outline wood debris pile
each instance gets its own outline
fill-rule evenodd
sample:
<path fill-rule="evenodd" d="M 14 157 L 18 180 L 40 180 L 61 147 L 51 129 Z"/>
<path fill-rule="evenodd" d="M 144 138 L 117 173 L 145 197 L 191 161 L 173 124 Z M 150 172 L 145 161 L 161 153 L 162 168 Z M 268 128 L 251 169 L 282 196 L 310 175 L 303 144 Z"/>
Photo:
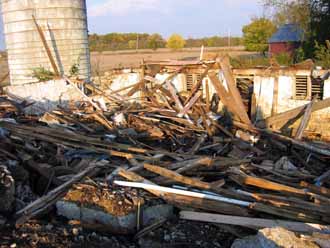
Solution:
<path fill-rule="evenodd" d="M 198 213 L 184 211 L 180 213 L 183 219 L 238 225 L 257 229 L 279 225 L 293 231 L 306 233 L 321 232 L 329 233 L 330 211 L 328 207 L 330 202 L 329 164 L 330 148 L 328 144 L 307 142 L 301 139 L 288 137 L 270 130 L 257 128 L 251 123 L 238 90 L 235 85 L 228 62 L 224 59 L 203 64 L 205 71 L 202 77 L 188 94 L 180 95 L 170 83 L 174 76 L 184 69 L 184 65 L 174 70 L 164 82 L 159 82 L 152 76 L 146 74 L 140 82 L 128 89 L 128 93 L 115 92 L 108 96 L 91 84 L 85 85 L 91 94 L 81 93 L 87 101 L 69 109 L 60 108 L 41 117 L 27 116 L 22 113 L 27 104 L 9 101 L 5 96 L 1 98 L 0 145 L 0 199 L 5 199 L 11 184 L 11 177 L 15 181 L 16 191 L 12 206 L 5 210 L 12 214 L 8 221 L 13 220 L 18 225 L 49 212 L 56 202 L 64 197 L 69 189 L 78 182 L 105 187 L 128 187 L 145 189 L 153 195 L 183 210 L 194 210 Z M 208 75 L 226 111 L 219 113 L 217 97 L 204 95 L 200 88 L 203 78 Z M 212 66 L 219 66 L 223 70 L 228 88 L 224 87 L 218 76 L 209 71 Z M 139 104 L 128 102 L 129 97 L 139 91 L 143 91 L 143 100 Z M 305 122 L 308 122 L 311 106 L 302 109 Z M 92 100 L 102 96 L 103 102 Z M 302 133 L 306 123 L 301 124 Z M 24 187 L 24 193 L 17 192 Z M 32 197 L 25 197 L 28 192 Z"/>

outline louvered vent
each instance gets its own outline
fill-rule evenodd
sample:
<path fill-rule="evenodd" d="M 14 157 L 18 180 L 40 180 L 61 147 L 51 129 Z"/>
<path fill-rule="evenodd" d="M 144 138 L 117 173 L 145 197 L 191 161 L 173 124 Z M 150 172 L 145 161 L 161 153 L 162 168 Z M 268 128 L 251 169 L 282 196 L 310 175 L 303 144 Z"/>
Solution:
<path fill-rule="evenodd" d="M 195 74 L 196 78 L 196 83 L 199 82 L 200 82 L 201 78 L 202 75 L 200 74 Z"/>
<path fill-rule="evenodd" d="M 316 99 L 321 100 L 323 99 L 324 87 L 324 82 L 320 79 L 313 79 L 312 82 L 312 98 L 316 97 Z"/>
<path fill-rule="evenodd" d="M 187 90 L 188 92 L 192 90 L 194 85 L 198 83 L 199 81 L 200 83 L 201 78 L 201 74 L 187 74 L 186 76 Z M 202 90 L 202 86 L 201 85 L 200 90 Z"/>
<path fill-rule="evenodd" d="M 300 100 L 304 100 L 307 99 L 308 95 L 308 76 L 298 76 L 297 74 L 296 79 L 296 99 Z"/>
<path fill-rule="evenodd" d="M 193 87 L 194 79 L 194 78 L 193 74 L 187 74 L 186 77 L 186 85 L 187 91 L 191 91 Z"/>

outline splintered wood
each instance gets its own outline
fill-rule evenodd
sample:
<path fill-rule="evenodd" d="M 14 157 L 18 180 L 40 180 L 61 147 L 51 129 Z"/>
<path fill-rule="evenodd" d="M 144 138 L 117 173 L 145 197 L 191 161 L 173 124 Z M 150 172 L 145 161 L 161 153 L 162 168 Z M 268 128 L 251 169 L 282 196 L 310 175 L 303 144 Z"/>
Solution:
<path fill-rule="evenodd" d="M 155 70 L 143 65 L 143 78 L 134 85 L 115 91 L 108 95 L 92 84 L 84 84 L 89 92 L 80 91 L 75 80 L 66 79 L 84 99 L 83 104 L 70 108 L 60 108 L 41 117 L 24 115 L 24 110 L 29 104 L 24 101 L 14 101 L 6 96 L 0 97 L 0 136 L 2 140 L 0 147 L 0 163 L 13 169 L 14 180 L 18 183 L 26 183 L 40 197 L 26 204 L 22 199 L 22 207 L 12 218 L 19 224 L 50 211 L 55 202 L 65 194 L 73 184 L 83 181 L 108 187 L 125 187 L 138 188 L 150 198 L 159 198 L 183 210 L 188 208 L 217 214 L 182 212 L 180 216 L 184 219 L 238 225 L 258 228 L 280 225 L 299 232 L 316 232 L 329 229 L 326 225 L 330 223 L 330 200 L 329 167 L 330 148 L 327 144 L 306 142 L 302 135 L 312 112 L 329 106 L 329 100 L 314 101 L 307 105 L 287 112 L 275 115 L 266 120 L 267 125 L 281 125 L 293 118 L 304 116 L 295 138 L 266 129 L 261 129 L 253 126 L 234 80 L 228 60 L 222 58 L 208 62 L 194 62 L 191 66 L 198 67 L 202 73 L 189 92 L 179 92 L 175 86 L 175 77 L 189 68 L 189 62 L 173 63 L 165 79 L 161 81 L 155 78 Z M 220 68 L 225 80 L 214 72 L 213 68 Z M 208 90 L 212 85 L 217 93 L 213 97 Z M 132 100 L 135 95 L 141 96 L 138 102 Z M 225 112 L 218 108 L 219 102 L 224 106 Z M 156 66 L 161 71 L 162 63 Z"/>

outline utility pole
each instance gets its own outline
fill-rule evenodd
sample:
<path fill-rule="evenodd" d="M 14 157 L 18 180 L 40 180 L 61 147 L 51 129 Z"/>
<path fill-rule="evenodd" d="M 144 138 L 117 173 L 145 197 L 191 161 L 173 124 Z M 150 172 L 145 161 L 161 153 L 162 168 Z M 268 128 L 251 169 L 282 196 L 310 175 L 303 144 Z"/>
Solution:
<path fill-rule="evenodd" d="M 138 51 L 139 47 L 139 34 L 137 33 L 136 47 L 136 53 Z"/>
<path fill-rule="evenodd" d="M 231 47 L 231 31 L 229 27 L 228 30 L 228 47 Z"/>

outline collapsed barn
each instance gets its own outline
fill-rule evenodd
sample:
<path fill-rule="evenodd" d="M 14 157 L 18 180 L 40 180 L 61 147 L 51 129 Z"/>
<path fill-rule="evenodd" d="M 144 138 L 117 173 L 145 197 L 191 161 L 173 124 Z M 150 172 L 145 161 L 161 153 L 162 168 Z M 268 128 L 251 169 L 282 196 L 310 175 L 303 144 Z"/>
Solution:
<path fill-rule="evenodd" d="M 327 247 L 330 233 L 329 144 L 324 141 L 329 139 L 329 72 L 315 69 L 313 64 L 307 63 L 285 68 L 274 65 L 270 68 L 232 69 L 228 57 L 215 56 L 209 60 L 179 61 L 143 61 L 141 68 L 115 71 L 90 79 L 88 48 L 85 43 L 87 39 L 86 10 L 84 1 L 22 1 L 18 3 L 2 0 L 1 4 L 5 14 L 5 29 L 11 80 L 0 99 L 0 201 L 4 203 L 0 207 L 1 246 L 13 246 L 66 247 L 70 246 L 157 247 L 184 245 L 191 247 L 230 247 L 236 238 L 243 238 L 260 230 L 255 240 L 236 240 L 232 247 L 239 247 L 239 243 L 253 242 L 251 247 L 258 247 L 255 242 L 287 242 L 287 246 L 308 247 Z M 27 60 L 33 55 L 41 67 L 37 74 L 28 66 Z M 27 58 L 22 55 L 31 48 L 27 44 L 34 43 L 34 49 Z M 77 58 L 82 58 L 81 67 L 75 67 Z M 69 48 L 65 45 L 80 40 Z M 16 17 L 18 25 L 9 19 Z M 50 18 L 54 14 L 63 18 Z"/>
<path fill-rule="evenodd" d="M 308 104 L 313 99 L 318 101 L 325 100 L 330 97 L 328 92 L 330 85 L 329 72 L 321 69 L 314 69 L 314 65 L 308 62 L 289 67 L 280 67 L 278 66 L 267 68 L 233 69 L 233 75 L 238 89 L 242 97 L 247 112 L 250 118 L 253 123 L 260 123 L 275 130 L 281 130 L 288 119 L 295 119 L 289 116 L 285 119 L 285 113 Z M 170 75 L 171 71 L 175 71 L 181 67 L 186 66 L 185 72 L 179 73 L 173 78 L 172 83 L 178 92 L 191 92 L 195 84 L 202 80 L 200 87 L 201 97 L 204 98 L 216 96 L 217 92 L 210 80 L 208 76 L 202 75 L 205 72 L 203 64 L 197 61 L 145 61 L 143 66 L 147 67 L 147 72 L 152 74 L 156 68 L 162 68 L 154 77 L 161 81 Z M 93 78 L 93 82 L 105 91 L 110 94 L 126 87 L 127 87 L 126 93 L 129 92 L 129 88 L 142 78 L 144 73 L 140 69 L 129 70 L 115 70 L 108 72 L 103 76 L 98 76 Z M 326 120 L 330 117 L 326 102 L 321 108 L 314 109 L 309 124 L 305 130 L 305 137 L 327 141 L 330 137 L 330 128 L 329 124 Z M 222 70 L 218 68 L 213 68 L 208 71 L 215 74 L 226 88 L 227 87 Z M 292 123 L 287 131 L 292 135 L 296 133 L 300 122 L 291 120 Z M 138 101 L 143 96 L 143 92 L 138 92 L 132 96 L 134 100 Z M 219 110 L 220 111 L 224 105 L 220 105 Z"/>
<path fill-rule="evenodd" d="M 184 62 L 180 61 L 145 63 L 138 72 L 120 73 L 116 72 L 108 77 L 108 81 L 89 83 L 73 78 L 65 78 L 30 84 L 9 86 L 4 89 L 8 94 L 2 98 L 3 118 L 0 124 L 5 135 L 2 148 L 5 168 L 3 175 L 6 189 L 4 196 L 9 203 L 6 210 L 11 211 L 13 205 L 19 206 L 13 218 L 17 226 L 23 225 L 31 219 L 44 216 L 55 207 L 57 215 L 78 221 L 83 226 L 97 229 L 100 225 L 111 233 L 124 234 L 138 232 L 137 237 L 145 237 L 152 230 L 160 228 L 174 213 L 173 206 L 182 210 L 193 209 L 199 213 L 181 211 L 181 219 L 259 228 L 282 227 L 298 233 L 328 233 L 328 211 L 327 164 L 330 151 L 327 144 L 319 141 L 327 135 L 318 129 L 306 132 L 307 128 L 322 124 L 312 119 L 318 118 L 329 107 L 329 102 L 319 86 L 317 95 L 313 90 L 313 101 L 304 98 L 269 101 L 268 95 L 280 99 L 290 94 L 289 89 L 282 93 L 281 87 L 289 88 L 291 78 L 299 86 L 303 85 L 296 75 L 283 73 L 284 69 L 276 69 L 265 77 L 258 75 L 262 70 L 237 70 L 236 80 L 226 57 L 211 61 Z M 23 173 L 30 179 L 39 176 L 39 180 L 24 184 L 35 197 L 22 198 L 13 185 L 23 183 L 21 178 L 14 176 Z M 295 120 L 299 119 L 288 135 L 272 130 L 273 125 L 278 128 Z M 152 200 L 151 196 L 139 190 L 132 195 L 126 191 L 126 187 L 143 189 L 164 200 L 167 204 Z M 329 83 L 323 71 L 318 71 L 317 79 L 324 88 Z M 299 69 L 300 75 L 305 72 L 307 95 L 311 86 L 311 74 Z M 38 197 L 41 185 L 46 185 L 45 195 Z M 310 137 L 318 137 L 318 142 L 313 141 Z M 53 87 L 61 89 L 48 92 Z M 268 91 L 276 86 L 278 90 Z"/>

